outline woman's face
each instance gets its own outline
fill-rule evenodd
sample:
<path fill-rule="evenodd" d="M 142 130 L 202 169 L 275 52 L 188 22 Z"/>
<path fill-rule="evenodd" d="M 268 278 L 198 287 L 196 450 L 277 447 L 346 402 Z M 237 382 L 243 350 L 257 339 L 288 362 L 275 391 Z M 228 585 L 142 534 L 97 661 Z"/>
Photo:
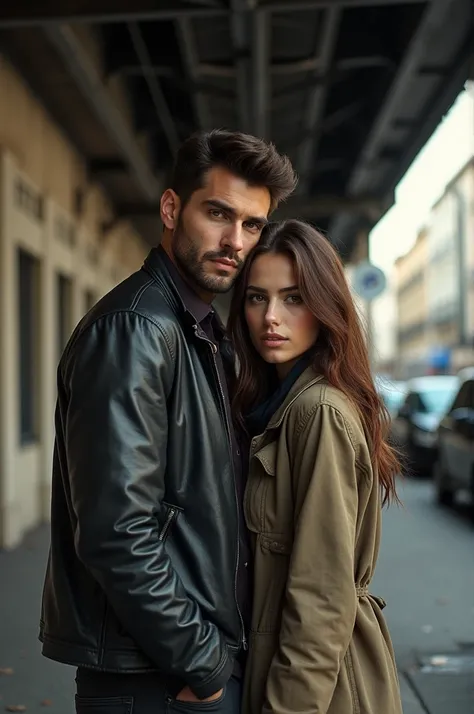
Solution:
<path fill-rule="evenodd" d="M 276 365 L 278 375 L 281 379 L 286 376 L 300 356 L 308 350 L 316 341 L 319 330 L 319 324 L 317 319 L 303 302 L 300 294 L 292 260 L 286 254 L 264 254 L 255 259 L 250 269 L 246 292 L 245 315 L 252 342 L 256 350 L 266 362 Z"/>

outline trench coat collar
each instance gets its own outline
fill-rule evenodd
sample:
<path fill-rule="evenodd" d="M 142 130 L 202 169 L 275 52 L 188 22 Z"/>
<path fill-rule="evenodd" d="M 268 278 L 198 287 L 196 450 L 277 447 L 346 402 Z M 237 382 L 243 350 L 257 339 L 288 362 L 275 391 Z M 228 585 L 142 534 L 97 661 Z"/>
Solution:
<path fill-rule="evenodd" d="M 270 420 L 264 432 L 260 435 L 253 438 L 251 444 L 251 453 L 254 454 L 258 451 L 259 447 L 266 442 L 266 436 L 271 430 L 278 429 L 281 425 L 285 417 L 288 410 L 294 402 L 302 393 L 315 384 L 322 381 L 325 377 L 321 374 L 316 372 L 312 366 L 309 366 L 300 376 L 292 386 L 287 395 L 282 405 L 276 411 Z"/>

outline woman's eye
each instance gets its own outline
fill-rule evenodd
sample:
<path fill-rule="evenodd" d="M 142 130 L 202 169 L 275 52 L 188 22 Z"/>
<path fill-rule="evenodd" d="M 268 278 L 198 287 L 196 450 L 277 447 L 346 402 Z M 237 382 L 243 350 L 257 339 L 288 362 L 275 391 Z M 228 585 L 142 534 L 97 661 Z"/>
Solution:
<path fill-rule="evenodd" d="M 261 303 L 264 299 L 264 295 L 252 294 L 247 296 L 248 302 L 252 304 L 254 304 Z"/>
<path fill-rule="evenodd" d="M 286 301 L 290 303 L 291 304 L 302 304 L 303 301 L 302 300 L 300 296 L 296 295 L 291 295 L 287 297 Z"/>

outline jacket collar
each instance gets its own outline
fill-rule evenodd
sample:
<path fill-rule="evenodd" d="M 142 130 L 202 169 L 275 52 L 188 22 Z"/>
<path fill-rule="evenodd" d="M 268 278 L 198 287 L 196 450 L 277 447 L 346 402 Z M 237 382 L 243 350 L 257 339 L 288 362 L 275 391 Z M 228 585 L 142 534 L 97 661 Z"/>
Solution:
<path fill-rule="evenodd" d="M 151 249 L 143 264 L 142 269 L 149 274 L 152 278 L 159 286 L 163 295 L 173 311 L 180 318 L 187 322 L 192 328 L 197 322 L 197 318 L 187 306 L 180 293 L 174 281 L 167 264 L 167 260 L 162 256 L 163 248 L 156 247 Z M 230 344 L 225 328 L 217 312 L 214 309 L 213 319 L 214 333 L 218 342 L 222 342 Z"/>
<path fill-rule="evenodd" d="M 164 249 L 160 246 L 157 250 L 160 258 L 165 265 L 168 272 L 180 296 L 186 310 L 193 315 L 197 323 L 201 323 L 214 312 L 211 304 L 204 302 L 184 279 L 178 269 Z"/>
<path fill-rule="evenodd" d="M 182 299 L 159 249 L 156 247 L 151 249 L 143 264 L 142 269 L 149 274 L 152 278 L 160 287 L 163 295 L 175 313 L 183 315 L 186 314 L 194 318 L 187 310 L 183 300 Z"/>
<path fill-rule="evenodd" d="M 251 451 L 254 455 L 267 441 L 267 436 L 270 431 L 280 427 L 290 407 L 302 393 L 315 384 L 323 380 L 324 376 L 316 372 L 311 365 L 304 371 L 296 381 L 290 390 L 284 402 L 275 413 L 268 424 L 263 434 L 253 439 Z"/>

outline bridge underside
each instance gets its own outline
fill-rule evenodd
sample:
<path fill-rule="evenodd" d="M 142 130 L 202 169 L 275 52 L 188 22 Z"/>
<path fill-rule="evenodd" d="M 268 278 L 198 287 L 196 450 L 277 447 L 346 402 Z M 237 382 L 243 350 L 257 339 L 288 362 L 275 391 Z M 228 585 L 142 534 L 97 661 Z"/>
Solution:
<path fill-rule="evenodd" d="M 90 173 L 106 187 L 114 201 L 118 216 L 131 217 L 150 242 L 156 244 L 159 233 L 158 200 L 177 145 L 195 129 L 221 126 L 245 130 L 271 139 L 292 158 L 300 177 L 299 190 L 279 214 L 300 216 L 326 230 L 346 261 L 356 248 L 357 235 L 373 226 L 393 202 L 394 188 L 455 98 L 469 75 L 472 34 L 471 3 L 467 0 L 253 0 L 133 0 L 38 0 L 25 3 L 4 3 L 0 11 L 0 49 L 15 64 L 88 161 Z"/>

